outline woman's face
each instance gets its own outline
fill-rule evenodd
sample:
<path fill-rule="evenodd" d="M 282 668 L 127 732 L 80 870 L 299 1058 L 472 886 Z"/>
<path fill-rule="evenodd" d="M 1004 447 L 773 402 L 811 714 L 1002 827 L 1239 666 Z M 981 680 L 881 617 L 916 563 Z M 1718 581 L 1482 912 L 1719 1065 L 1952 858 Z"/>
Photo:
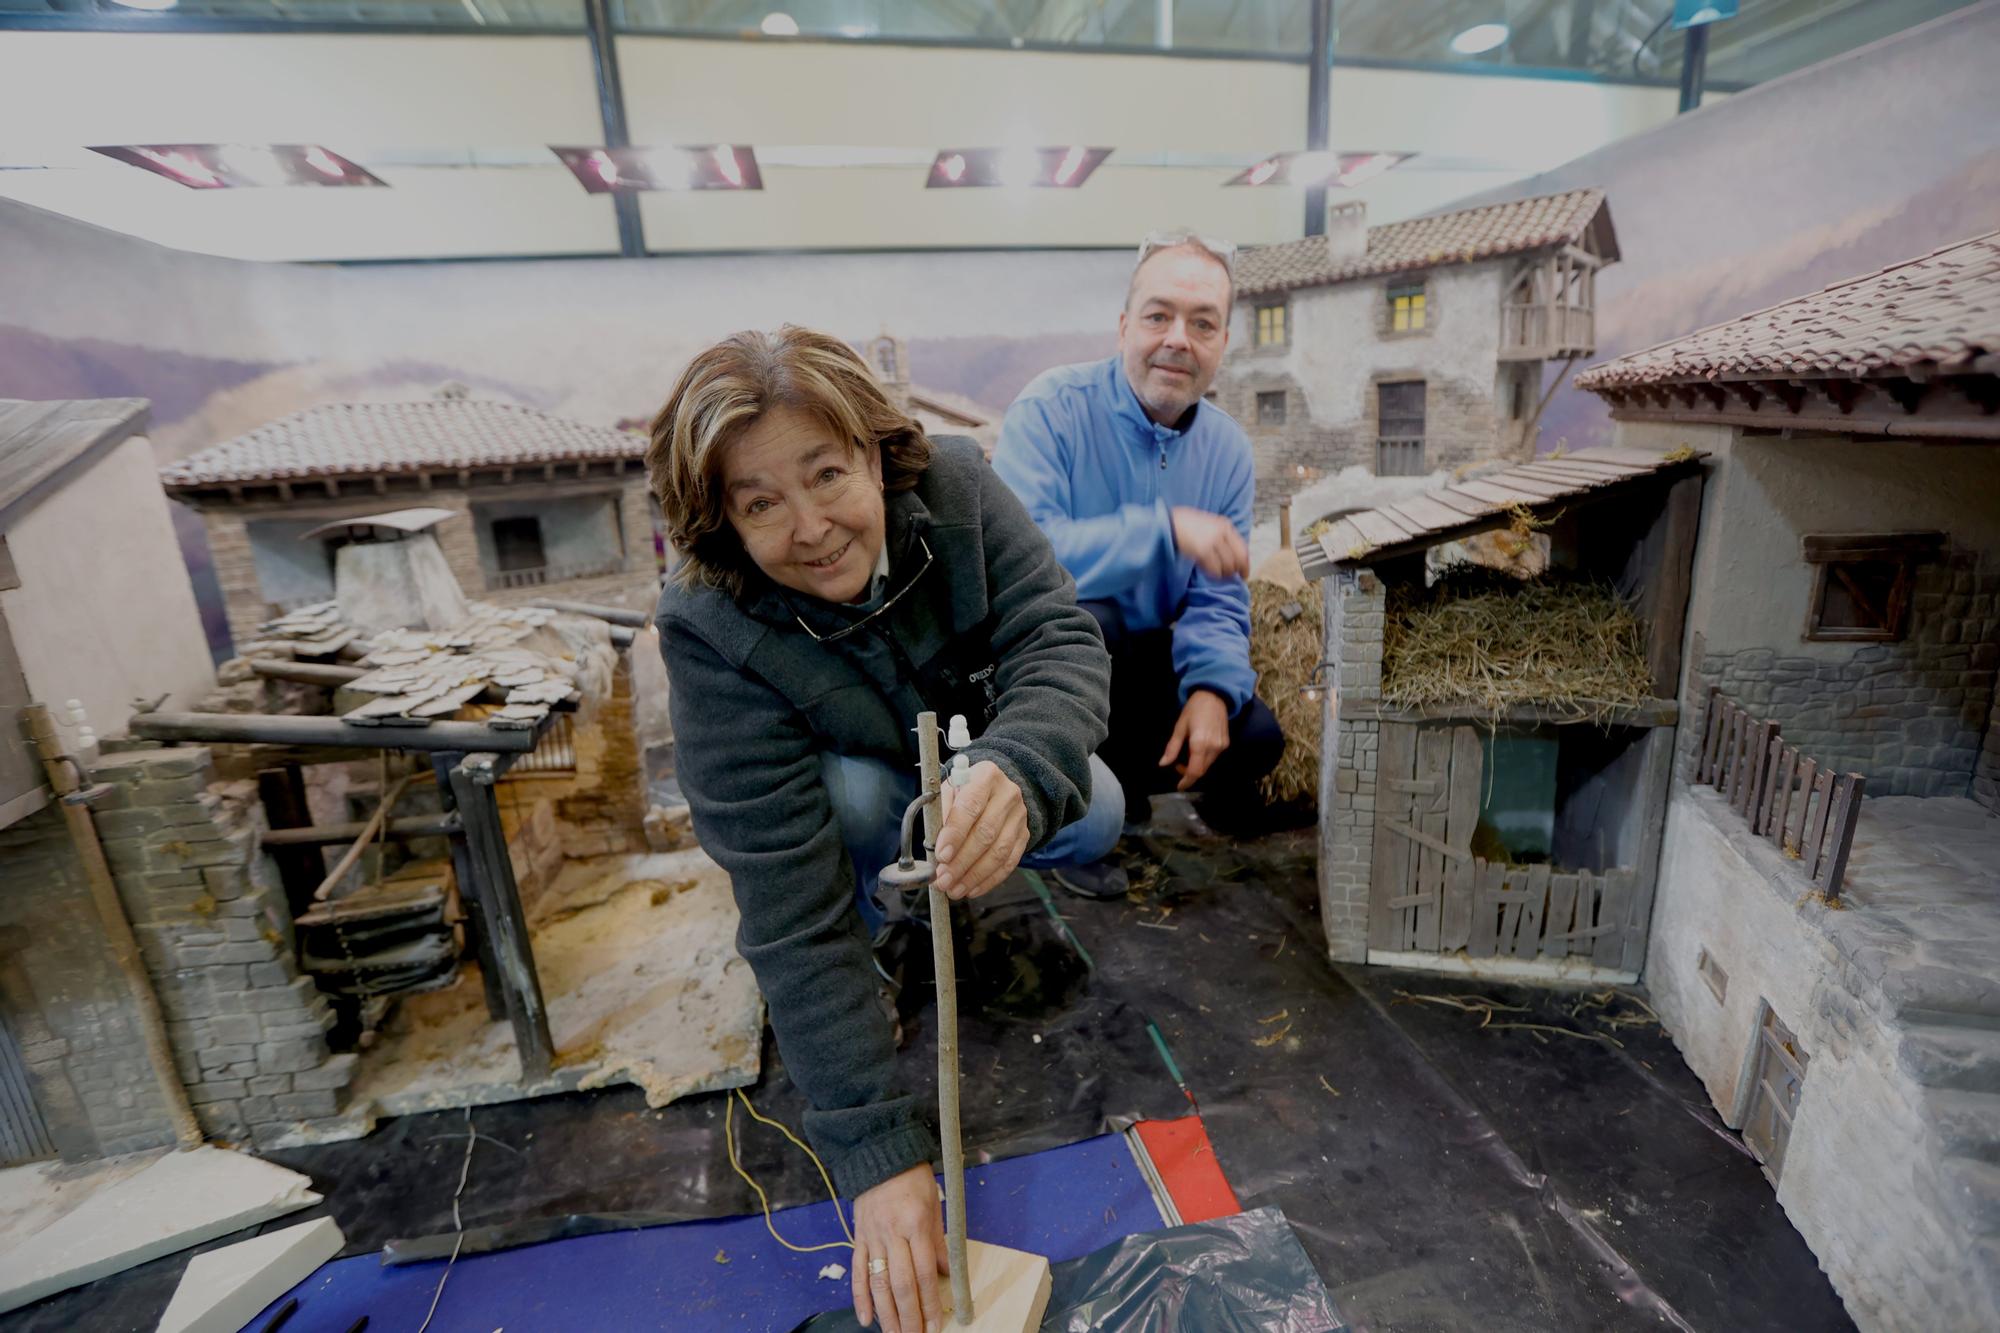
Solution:
<path fill-rule="evenodd" d="M 725 513 L 754 564 L 778 585 L 835 603 L 857 601 L 865 595 L 886 535 L 880 448 L 852 446 L 809 413 L 783 406 L 771 409 L 722 450 L 721 468 Z"/>

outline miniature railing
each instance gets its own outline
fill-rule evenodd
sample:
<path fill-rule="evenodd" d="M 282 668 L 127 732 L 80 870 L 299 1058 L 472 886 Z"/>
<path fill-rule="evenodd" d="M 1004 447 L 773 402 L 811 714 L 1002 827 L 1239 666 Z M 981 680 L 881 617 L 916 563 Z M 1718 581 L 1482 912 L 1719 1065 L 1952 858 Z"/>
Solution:
<path fill-rule="evenodd" d="M 1556 352 L 1594 349 L 1594 309 L 1578 305 L 1511 302 L 1502 306 L 1502 353 L 1527 351 Z"/>
<path fill-rule="evenodd" d="M 1712 786 L 1749 825 L 1752 833 L 1774 843 L 1786 856 L 1798 860 L 1807 879 L 1831 902 L 1839 897 L 1865 787 L 1864 777 L 1857 773 L 1838 774 L 1783 742 L 1776 722 L 1759 719 L 1711 687 L 1694 781 Z"/>
<path fill-rule="evenodd" d="M 486 584 L 489 589 L 514 589 L 543 586 L 579 579 L 614 574 L 624 571 L 625 563 L 623 559 L 615 558 L 607 561 L 565 566 L 541 566 L 509 570 L 486 569 L 485 574 Z"/>

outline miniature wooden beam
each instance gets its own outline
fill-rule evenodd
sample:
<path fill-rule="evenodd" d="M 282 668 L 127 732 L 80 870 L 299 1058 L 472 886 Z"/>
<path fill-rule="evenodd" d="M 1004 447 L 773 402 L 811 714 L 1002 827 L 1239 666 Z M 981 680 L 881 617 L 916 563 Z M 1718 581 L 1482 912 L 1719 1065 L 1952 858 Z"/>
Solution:
<path fill-rule="evenodd" d="M 448 767 L 442 758 L 436 763 L 448 784 L 463 831 L 453 837 L 456 863 L 458 844 L 463 843 L 466 869 L 472 872 L 461 879 L 461 888 L 469 881 L 479 911 L 481 935 L 486 945 L 481 970 L 494 973 L 515 1034 L 522 1082 L 537 1083 L 548 1079 L 553 1069 L 554 1049 L 546 1008 L 529 945 L 529 935 L 493 786 L 508 764 L 506 755 L 470 752 Z"/>
<path fill-rule="evenodd" d="M 475 722 L 434 721 L 422 726 L 365 726 L 352 724 L 339 717 L 268 714 L 219 714 L 188 712 L 159 712 L 134 715 L 129 728 L 136 737 L 161 741 L 333 745 L 379 750 L 399 749 L 420 751 L 522 753 L 532 750 L 538 738 L 538 730 L 506 731 Z"/>

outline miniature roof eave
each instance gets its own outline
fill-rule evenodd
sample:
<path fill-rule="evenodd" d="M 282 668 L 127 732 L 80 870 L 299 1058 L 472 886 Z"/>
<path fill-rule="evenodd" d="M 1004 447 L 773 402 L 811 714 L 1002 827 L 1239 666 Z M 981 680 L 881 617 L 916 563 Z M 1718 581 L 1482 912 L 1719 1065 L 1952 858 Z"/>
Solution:
<path fill-rule="evenodd" d="M 0 531 L 65 483 L 78 466 L 148 429 L 150 405 L 144 398 L 111 398 L 107 399 L 35 401 L 0 399 Z"/>
<path fill-rule="evenodd" d="M 300 535 L 298 541 L 311 540 L 339 530 L 361 527 L 387 528 L 405 534 L 419 533 L 455 516 L 455 511 L 436 507 L 417 507 L 377 514 L 336 519 L 321 524 Z"/>
<path fill-rule="evenodd" d="M 1322 579 L 1337 571 L 1354 570 L 1415 554 L 1442 543 L 1509 526 L 1523 510 L 1533 519 L 1547 520 L 1564 509 L 1649 483 L 1658 483 L 1698 469 L 1707 454 L 1683 447 L 1666 452 L 1621 447 L 1596 449 L 1560 456 L 1540 456 L 1536 460 L 1465 480 L 1388 505 L 1343 515 L 1315 535 L 1316 522 L 1294 544 L 1303 571 L 1310 580 Z"/>

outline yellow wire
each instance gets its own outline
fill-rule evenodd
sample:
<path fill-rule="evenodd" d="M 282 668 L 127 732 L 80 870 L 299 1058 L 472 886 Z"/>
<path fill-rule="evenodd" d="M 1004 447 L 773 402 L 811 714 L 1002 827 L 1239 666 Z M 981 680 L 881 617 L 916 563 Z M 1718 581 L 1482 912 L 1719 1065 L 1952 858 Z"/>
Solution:
<path fill-rule="evenodd" d="M 768 1198 L 764 1189 L 740 1164 L 733 1131 L 734 1100 L 726 1101 L 725 1140 L 730 1163 L 736 1174 L 754 1190 L 759 1197 L 768 1231 L 779 1244 L 797 1253 L 809 1253 L 837 1249 L 852 1249 L 855 1243 L 853 1234 L 840 1207 L 837 1194 L 821 1159 L 786 1126 L 757 1112 L 740 1088 L 733 1094 L 744 1106 L 747 1114 L 760 1123 L 775 1127 L 811 1159 L 818 1170 L 833 1202 L 836 1218 L 847 1240 L 810 1246 L 799 1246 L 788 1241 L 776 1231 Z"/>

